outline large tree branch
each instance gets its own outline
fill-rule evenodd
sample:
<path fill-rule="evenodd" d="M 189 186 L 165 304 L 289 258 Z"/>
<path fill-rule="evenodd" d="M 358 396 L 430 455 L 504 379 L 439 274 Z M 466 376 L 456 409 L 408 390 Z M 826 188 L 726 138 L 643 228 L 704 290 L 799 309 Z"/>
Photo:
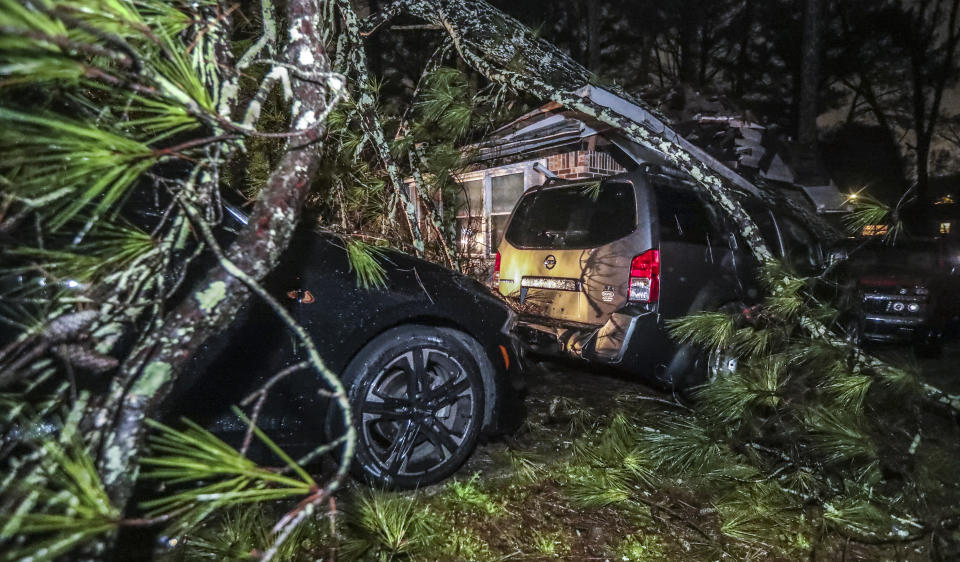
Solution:
<path fill-rule="evenodd" d="M 620 91 L 613 92 L 642 111 L 643 116 L 639 121 L 609 105 L 599 103 L 583 89 L 594 84 L 595 78 L 588 70 L 551 44 L 537 37 L 521 23 L 497 10 L 482 0 L 408 0 L 407 8 L 410 13 L 445 29 L 461 57 L 490 80 L 517 88 L 581 112 L 622 131 L 631 140 L 660 154 L 695 179 L 706 198 L 725 212 L 737 223 L 752 252 L 762 263 L 774 258 L 752 219 L 724 187 L 724 179 L 748 191 L 759 192 L 755 186 L 684 139 L 669 127 L 657 112 L 640 101 Z"/>
<path fill-rule="evenodd" d="M 144 435 L 144 419 L 152 414 L 170 390 L 189 359 L 209 337 L 223 329 L 249 295 L 249 290 L 242 280 L 221 266 L 209 272 L 191 295 L 169 312 L 161 325 L 141 339 L 141 343 L 124 363 L 111 388 L 105 408 L 94 423 L 107 435 L 100 449 L 98 467 L 111 500 L 121 509 L 126 503 L 137 475 L 137 457 Z M 319 165 L 322 128 L 316 126 L 316 116 L 323 115 L 328 103 L 326 83 L 310 80 L 297 80 L 293 86 L 296 101 L 291 120 L 295 129 L 302 132 L 276 166 L 258 197 L 249 221 L 227 253 L 227 259 L 241 269 L 248 278 L 259 281 L 274 267 L 291 238 L 312 178 Z M 319 7 L 316 0 L 292 0 L 288 5 L 289 35 L 291 39 L 284 52 L 284 59 L 316 74 L 329 70 L 320 34 Z"/>
<path fill-rule="evenodd" d="M 365 36 L 374 32 L 377 28 L 402 12 L 408 2 L 407 0 L 395 0 L 376 13 L 371 15 L 362 21 L 359 28 L 361 35 Z"/>
<path fill-rule="evenodd" d="M 345 0 L 337 0 L 337 5 L 344 19 L 344 23 L 346 40 L 341 44 L 347 51 L 345 58 L 347 66 L 355 73 L 359 94 L 354 100 L 356 110 L 362 128 L 386 170 L 393 190 L 393 201 L 398 200 L 403 209 L 405 219 L 412 238 L 411 242 L 417 255 L 422 255 L 424 249 L 424 242 L 417 218 L 416 206 L 410 199 L 407 193 L 405 184 L 387 143 L 377 111 L 374 96 L 371 91 L 366 58 L 361 40 L 358 19 L 349 2 Z M 391 202 L 390 209 L 395 208 Z"/>

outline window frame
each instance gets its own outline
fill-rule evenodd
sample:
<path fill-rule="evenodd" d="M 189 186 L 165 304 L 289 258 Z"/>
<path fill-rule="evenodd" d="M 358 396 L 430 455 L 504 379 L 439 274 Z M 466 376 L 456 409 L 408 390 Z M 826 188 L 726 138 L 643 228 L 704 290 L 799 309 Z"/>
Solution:
<path fill-rule="evenodd" d="M 493 231 L 491 223 L 492 216 L 509 216 L 516 204 L 507 212 L 492 213 L 492 178 L 510 175 L 523 174 L 523 191 L 521 195 L 534 186 L 544 183 L 546 179 L 543 174 L 533 168 L 537 163 L 546 168 L 546 158 L 540 158 L 497 167 L 486 168 L 460 174 L 455 177 L 456 181 L 461 185 L 470 181 L 483 180 L 482 197 L 482 208 L 479 215 L 468 215 L 461 211 L 457 211 L 456 218 L 458 222 L 462 219 L 480 218 L 482 237 L 481 249 L 487 249 L 483 253 L 466 253 L 467 256 L 475 258 L 493 258 L 496 254 L 499 241 L 492 240 Z M 458 231 L 458 243 L 462 233 Z M 457 249 L 462 250 L 462 246 Z"/>

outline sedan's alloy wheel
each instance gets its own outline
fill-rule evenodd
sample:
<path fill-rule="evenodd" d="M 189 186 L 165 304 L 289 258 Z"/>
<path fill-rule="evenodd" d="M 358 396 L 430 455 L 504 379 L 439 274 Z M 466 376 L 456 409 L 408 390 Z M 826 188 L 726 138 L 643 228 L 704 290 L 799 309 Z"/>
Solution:
<path fill-rule="evenodd" d="M 387 364 L 371 382 L 357 408 L 357 416 L 361 438 L 368 448 L 372 458 L 384 472 L 393 478 L 423 476 L 451 459 L 460 448 L 473 426 L 481 421 L 475 415 L 476 392 L 463 365 L 442 349 L 423 347 L 407 351 Z"/>
<path fill-rule="evenodd" d="M 466 459 L 476 447 L 484 422 L 486 392 L 495 390 L 485 388 L 479 365 L 485 358 L 476 356 L 472 346 L 465 343 L 467 337 L 451 330 L 415 325 L 392 328 L 376 337 L 361 350 L 346 369 L 342 378 L 347 389 L 358 439 L 351 471 L 359 477 L 380 487 L 413 488 L 437 482 L 453 473 Z M 328 436 L 341 434 L 337 417 L 329 414 Z"/>

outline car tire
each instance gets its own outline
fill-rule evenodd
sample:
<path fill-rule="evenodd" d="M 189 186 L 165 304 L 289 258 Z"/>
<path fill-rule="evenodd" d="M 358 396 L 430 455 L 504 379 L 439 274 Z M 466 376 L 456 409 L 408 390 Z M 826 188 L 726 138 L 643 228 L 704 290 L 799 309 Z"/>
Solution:
<path fill-rule="evenodd" d="M 736 374 L 739 364 L 739 357 L 731 347 L 724 349 L 713 349 L 707 354 L 706 373 L 706 382 L 711 383 L 719 379 L 727 378 Z"/>
<path fill-rule="evenodd" d="M 712 383 L 718 379 L 731 376 L 737 372 L 739 357 L 730 349 L 716 349 L 705 351 L 692 344 L 686 343 L 679 347 L 666 371 L 665 381 L 672 391 L 683 396 L 690 396 L 691 392 L 703 385 Z"/>
<path fill-rule="evenodd" d="M 692 391 L 703 385 L 711 383 L 720 378 L 730 376 L 736 372 L 739 359 L 733 348 L 705 350 L 698 346 L 688 342 L 678 346 L 661 379 L 673 392 L 685 396 L 690 396 Z M 713 307 L 707 307 L 706 310 L 714 310 L 727 313 L 744 310 L 746 306 L 742 303 L 736 302 L 728 302 L 722 305 Z"/>
<path fill-rule="evenodd" d="M 419 325 L 411 325 L 394 328 L 374 338 L 352 360 L 341 377 L 348 394 L 357 436 L 357 446 L 351 469 L 355 476 L 371 484 L 388 488 L 410 489 L 440 481 L 455 472 L 476 448 L 484 419 L 485 388 L 477 361 L 457 336 L 450 331 Z M 336 433 L 337 419 L 327 425 Z"/>

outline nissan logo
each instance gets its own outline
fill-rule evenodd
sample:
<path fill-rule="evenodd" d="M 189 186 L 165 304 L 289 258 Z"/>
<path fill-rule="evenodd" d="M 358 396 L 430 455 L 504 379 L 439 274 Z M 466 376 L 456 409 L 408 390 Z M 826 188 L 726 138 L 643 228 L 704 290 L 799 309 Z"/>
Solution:
<path fill-rule="evenodd" d="M 552 270 L 555 266 L 557 262 L 556 258 L 552 255 L 548 255 L 545 259 L 543 263 L 548 270 Z"/>

